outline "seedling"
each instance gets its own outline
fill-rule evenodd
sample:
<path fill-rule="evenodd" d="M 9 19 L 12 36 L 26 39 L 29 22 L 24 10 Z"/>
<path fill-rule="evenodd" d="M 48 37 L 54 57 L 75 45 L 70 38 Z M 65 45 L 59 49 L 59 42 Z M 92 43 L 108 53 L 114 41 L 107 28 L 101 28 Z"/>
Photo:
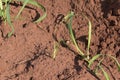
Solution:
<path fill-rule="evenodd" d="M 10 3 L 15 0 L 0 0 L 0 16 L 3 21 L 5 21 L 6 24 L 6 21 L 9 25 L 11 29 L 11 32 L 8 33 L 7 37 L 10 37 L 14 32 L 14 27 L 11 21 L 11 20 L 10 16 L 11 18 L 10 12 Z M 35 21 L 35 22 L 39 22 L 43 20 L 46 16 L 47 15 L 45 7 L 39 3 L 33 0 L 16 0 L 23 3 L 23 5 L 19 12 L 18 13 L 16 17 L 16 19 L 17 19 L 27 4 L 31 4 L 38 7 L 38 8 L 42 9 L 43 13 L 44 12 L 43 16 L 42 16 Z"/>
<path fill-rule="evenodd" d="M 72 19 L 74 15 L 74 12 L 70 12 L 67 16 L 65 16 L 64 20 L 69 31 L 69 32 L 71 39 L 76 47 L 78 51 L 81 56 L 84 56 L 84 54 L 80 49 L 75 39 L 75 37 L 73 33 L 72 26 Z"/>
<path fill-rule="evenodd" d="M 80 53 L 78 53 L 82 56 L 86 56 L 87 57 L 83 57 L 86 62 L 88 62 L 88 67 L 90 70 L 90 67 L 94 62 L 96 60 L 99 58 L 102 60 L 98 61 L 98 63 L 97 67 L 98 67 L 102 70 L 104 77 L 105 75 L 106 80 L 110 80 L 110 79 L 106 71 L 102 68 L 102 64 L 101 64 L 105 59 L 105 57 L 108 57 L 115 61 L 118 67 L 119 72 L 120 70 L 120 65 L 116 58 L 108 54 L 107 55 L 105 54 L 98 54 L 94 55 L 91 59 L 90 56 L 89 50 L 90 48 L 91 35 L 92 29 L 92 24 L 90 20 L 84 15 L 83 16 L 88 22 L 89 31 L 88 32 L 88 43 L 87 50 L 86 54 L 82 52 L 78 46 L 75 38 L 73 34 L 72 27 L 72 18 L 74 15 L 73 11 L 72 13 L 71 11 L 65 18 L 66 23 L 70 34 L 71 38 L 73 41 L 73 42 L 78 50 L 79 50 Z M 100 58 L 101 56 L 102 58 L 103 59 Z"/>
<path fill-rule="evenodd" d="M 83 59 L 89 64 L 87 66 L 90 71 L 91 71 L 91 65 L 95 63 L 93 62 L 96 61 L 98 62 L 95 70 L 94 72 L 97 76 L 97 72 L 99 68 L 103 73 L 104 77 L 105 75 L 106 80 L 110 80 L 110 77 L 109 76 L 102 66 L 103 66 L 102 63 L 105 59 L 107 57 L 108 57 L 116 62 L 119 72 L 120 70 L 120 65 L 116 58 L 108 54 L 97 54 L 92 57 L 90 57 L 90 53 L 89 52 L 91 39 L 92 29 L 92 24 L 90 20 L 89 20 L 87 16 L 86 18 L 86 16 L 82 14 L 84 18 L 88 21 L 88 31 L 89 29 L 88 34 L 88 43 L 86 53 L 83 53 L 83 52 L 78 45 L 74 35 L 73 33 L 72 26 L 72 19 L 74 16 L 75 15 L 74 12 L 71 12 L 67 14 L 68 15 L 64 17 L 64 20 L 63 20 L 67 27 L 70 35 L 70 37 L 73 43 L 78 51 L 78 54 L 83 57 Z"/>
<path fill-rule="evenodd" d="M 44 16 L 42 16 L 35 21 L 36 23 L 39 22 L 40 22 L 46 18 L 47 14 L 45 7 L 41 4 L 37 2 L 34 0 L 17 0 L 23 2 L 23 5 L 16 17 L 17 18 L 18 18 L 20 14 L 23 10 L 27 4 L 31 4 L 35 6 L 36 6 L 42 10 L 44 14 L 42 15 Z"/>

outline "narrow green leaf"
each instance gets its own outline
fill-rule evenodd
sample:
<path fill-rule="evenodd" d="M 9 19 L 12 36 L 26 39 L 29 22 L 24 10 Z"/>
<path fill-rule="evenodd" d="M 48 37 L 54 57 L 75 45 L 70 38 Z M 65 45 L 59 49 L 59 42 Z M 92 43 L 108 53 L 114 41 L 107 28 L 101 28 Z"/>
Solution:
<path fill-rule="evenodd" d="M 65 22 L 67 22 L 70 18 L 74 16 L 74 12 L 71 11 L 71 12 L 67 14 L 64 18 Z"/>
<path fill-rule="evenodd" d="M 77 44 L 75 37 L 73 33 L 72 26 L 72 19 L 74 15 L 74 12 L 71 11 L 68 15 L 67 13 L 67 16 L 64 17 L 64 19 L 66 23 L 66 25 L 69 31 L 71 39 L 79 52 L 80 55 L 83 56 L 84 56 L 84 53 L 82 52 Z"/>
<path fill-rule="evenodd" d="M 103 73 L 106 79 L 106 80 L 110 80 L 110 78 L 105 70 L 99 65 L 99 66 Z"/>
<path fill-rule="evenodd" d="M 91 39 L 92 29 L 92 24 L 88 17 L 83 14 L 82 14 L 84 18 L 88 21 L 88 28 L 89 26 L 88 33 L 88 39 L 87 52 L 87 59 L 89 59 L 89 55 L 90 53 L 89 52 Z"/>
<path fill-rule="evenodd" d="M 14 32 L 14 28 L 11 22 L 10 13 L 10 8 L 9 3 L 5 4 L 7 5 L 6 8 L 6 17 L 7 21 L 10 26 L 12 30 L 9 34 L 8 32 L 8 37 L 10 37 Z"/>
<path fill-rule="evenodd" d="M 108 55 L 109 57 L 113 59 L 116 63 L 118 68 L 118 71 L 120 71 L 120 64 L 116 58 L 114 56 Z"/>
<path fill-rule="evenodd" d="M 2 5 L 3 1 L 0 0 L 0 17 L 4 18 L 2 17 L 4 17 L 3 12 L 4 14 L 3 7 L 3 3 Z"/>
<path fill-rule="evenodd" d="M 31 4 L 38 7 L 38 8 L 42 9 L 43 13 L 44 12 L 43 16 L 42 16 L 35 21 L 36 22 L 40 22 L 44 19 L 46 18 L 47 14 L 45 7 L 41 4 L 33 0 L 29 0 L 27 3 Z M 18 0 L 24 2 L 26 1 L 24 0 Z"/>
<path fill-rule="evenodd" d="M 94 56 L 93 55 L 92 60 L 91 58 L 88 62 L 88 66 L 90 69 L 90 67 L 94 61 L 100 57 L 101 55 L 102 54 L 98 54 Z"/>
<path fill-rule="evenodd" d="M 38 7 L 41 8 L 44 13 L 43 16 L 42 16 L 37 20 L 34 22 L 40 22 L 44 19 L 46 18 L 47 14 L 45 7 L 41 4 L 35 1 L 31 0 L 29 2 L 29 3 Z"/>
<path fill-rule="evenodd" d="M 54 60 L 57 54 L 58 48 L 58 43 L 54 43 L 54 50 L 52 56 L 52 57 Z"/>
<path fill-rule="evenodd" d="M 1 0 L 0 1 L 0 10 L 3 10 L 3 5 Z"/>
<path fill-rule="evenodd" d="M 30 0 L 24 0 L 23 6 L 22 7 L 18 13 L 16 17 L 16 19 L 17 19 L 25 7 L 26 5 L 29 1 Z"/>
<path fill-rule="evenodd" d="M 90 20 L 88 19 L 87 18 L 88 22 L 89 29 L 88 36 L 88 55 L 89 57 L 89 52 L 91 39 L 92 29 L 92 24 Z"/>

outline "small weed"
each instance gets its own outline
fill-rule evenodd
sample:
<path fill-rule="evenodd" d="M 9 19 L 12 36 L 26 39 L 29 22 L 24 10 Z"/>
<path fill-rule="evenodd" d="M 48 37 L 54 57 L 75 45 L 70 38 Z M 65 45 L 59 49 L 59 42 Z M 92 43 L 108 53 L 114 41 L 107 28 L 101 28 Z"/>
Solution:
<path fill-rule="evenodd" d="M 0 0 L 0 15 L 1 19 L 5 21 L 5 24 L 7 21 L 10 26 L 12 30 L 13 31 L 9 32 L 7 36 L 10 37 L 14 32 L 14 28 L 12 22 L 11 24 L 10 11 L 10 4 L 11 0 Z"/>
<path fill-rule="evenodd" d="M 69 13 L 65 16 L 63 21 L 66 25 L 70 35 L 70 37 L 73 43 L 78 51 L 78 54 L 83 57 L 83 59 L 89 64 L 87 66 L 90 71 L 91 71 L 91 65 L 95 63 L 93 62 L 96 61 L 98 62 L 95 68 L 94 72 L 97 76 L 98 73 L 96 72 L 100 69 L 103 73 L 104 77 L 105 75 L 106 80 L 110 80 L 110 78 L 108 74 L 104 69 L 102 66 L 103 66 L 102 62 L 104 61 L 106 57 L 108 57 L 116 62 L 116 63 L 118 67 L 119 72 L 120 70 L 120 65 L 117 59 L 114 57 L 108 54 L 97 54 L 91 57 L 90 58 L 90 53 L 89 52 L 91 39 L 92 29 L 92 24 L 90 20 L 89 21 L 88 17 L 82 14 L 82 15 L 88 22 L 88 31 L 89 29 L 88 34 L 88 43 L 86 53 L 83 53 L 79 46 L 78 45 L 76 41 L 75 37 L 73 33 L 72 26 L 72 19 L 74 16 L 75 15 L 74 12 L 71 12 Z M 55 56 L 54 57 L 55 59 Z"/>
<path fill-rule="evenodd" d="M 74 12 L 70 12 L 67 16 L 65 16 L 64 20 L 69 31 L 69 32 L 71 39 L 76 47 L 78 51 L 81 56 L 84 56 L 84 54 L 80 49 L 75 39 L 75 37 L 73 33 L 72 26 L 72 19 L 74 15 Z"/>
<path fill-rule="evenodd" d="M 14 32 L 14 27 L 11 21 L 11 20 L 10 16 L 11 18 L 10 12 L 10 3 L 15 0 L 0 0 L 0 16 L 2 20 L 6 23 L 6 21 L 9 25 L 11 29 L 11 32 L 8 33 L 7 37 L 10 37 Z M 16 19 L 17 19 L 27 4 L 31 4 L 38 7 L 38 8 L 42 9 L 43 13 L 44 12 L 43 16 L 42 16 L 35 21 L 35 22 L 39 22 L 43 20 L 46 16 L 47 15 L 45 7 L 39 3 L 33 0 L 16 0 L 23 3 L 23 6 L 22 7 L 18 13 L 16 17 Z"/>

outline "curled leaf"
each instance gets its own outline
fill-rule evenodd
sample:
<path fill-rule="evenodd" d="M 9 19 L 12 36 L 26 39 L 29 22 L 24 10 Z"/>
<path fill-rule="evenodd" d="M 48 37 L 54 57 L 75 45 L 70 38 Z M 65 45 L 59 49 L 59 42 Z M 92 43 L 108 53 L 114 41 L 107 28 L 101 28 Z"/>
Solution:
<path fill-rule="evenodd" d="M 42 16 L 35 21 L 36 22 L 40 22 L 44 19 L 46 18 L 47 14 L 45 7 L 41 4 L 33 0 L 17 0 L 20 1 L 24 2 L 23 6 L 22 7 L 17 16 L 18 17 L 24 8 L 27 3 L 31 4 L 38 7 L 38 8 L 42 9 L 43 13 L 44 12 L 43 16 Z"/>
<path fill-rule="evenodd" d="M 65 22 L 70 34 L 71 39 L 73 42 L 73 43 L 77 49 L 80 55 L 83 56 L 84 56 L 84 54 L 80 49 L 76 41 L 72 28 L 72 19 L 74 15 L 74 11 L 73 13 L 72 11 L 64 17 Z"/>

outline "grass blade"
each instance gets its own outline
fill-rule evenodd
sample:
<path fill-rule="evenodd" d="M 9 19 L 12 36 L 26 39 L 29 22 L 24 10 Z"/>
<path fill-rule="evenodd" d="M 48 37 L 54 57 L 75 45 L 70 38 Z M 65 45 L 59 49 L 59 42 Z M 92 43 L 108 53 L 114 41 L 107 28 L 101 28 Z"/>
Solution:
<path fill-rule="evenodd" d="M 23 6 L 22 7 L 18 13 L 16 17 L 16 19 L 17 19 L 25 7 L 26 5 L 29 1 L 30 0 L 24 0 Z"/>
<path fill-rule="evenodd" d="M 43 13 L 44 12 L 43 16 L 42 16 L 35 21 L 36 22 L 40 22 L 44 19 L 46 18 L 47 14 L 45 7 L 41 4 L 33 0 L 29 0 L 27 3 L 31 4 L 38 7 L 38 8 L 42 9 Z M 24 0 L 18 0 L 24 2 L 26 1 Z M 26 5 L 26 4 L 25 3 L 25 5 Z"/>
<path fill-rule="evenodd" d="M 3 10 L 3 8 L 2 1 L 0 0 L 0 9 Z"/>
<path fill-rule="evenodd" d="M 71 12 L 67 14 L 64 18 L 65 22 L 69 22 L 67 21 L 74 16 L 74 12 L 71 11 Z"/>
<path fill-rule="evenodd" d="M 45 7 L 39 3 L 35 2 L 37 1 L 30 0 L 29 3 L 38 7 L 41 9 L 42 9 L 43 13 L 44 12 L 43 16 L 42 16 L 37 20 L 34 22 L 40 22 L 44 19 L 46 18 L 47 14 Z"/>
<path fill-rule="evenodd" d="M 90 20 L 88 19 L 87 18 L 88 22 L 89 29 L 88 36 L 88 43 L 87 50 L 88 48 L 87 52 L 88 58 L 89 60 L 89 52 L 91 39 L 92 29 L 92 24 Z"/>
<path fill-rule="evenodd" d="M 89 55 L 90 53 L 89 52 L 91 39 L 92 29 L 92 24 L 88 17 L 83 14 L 82 14 L 84 18 L 88 20 L 88 28 L 89 26 L 88 33 L 88 39 L 87 52 L 87 59 L 89 59 Z"/>
<path fill-rule="evenodd" d="M 8 2 L 6 5 L 6 10 L 5 14 L 6 12 L 6 17 L 7 21 L 10 26 L 12 30 L 12 31 L 8 33 L 7 37 L 10 37 L 14 32 L 14 26 L 12 24 L 10 16 L 10 6 Z"/>
<path fill-rule="evenodd" d="M 110 55 L 108 55 L 109 57 L 113 59 L 116 63 L 118 68 L 118 71 L 120 71 L 120 64 L 116 58 Z"/>
<path fill-rule="evenodd" d="M 94 61 L 100 57 L 101 55 L 102 54 L 98 54 L 94 56 L 93 55 L 92 60 L 91 58 L 88 62 L 88 66 L 90 69 L 90 67 Z"/>
<path fill-rule="evenodd" d="M 75 41 L 75 37 L 73 33 L 72 26 L 72 19 L 74 15 L 74 12 L 70 12 L 67 16 L 64 17 L 66 24 L 67 27 L 69 31 L 70 35 L 71 38 L 74 44 L 79 52 L 80 55 L 83 56 L 84 56 L 84 53 L 82 52 L 77 44 L 76 39 Z"/>
<path fill-rule="evenodd" d="M 58 43 L 54 43 L 54 50 L 52 56 L 52 57 L 54 60 L 57 54 L 58 48 Z"/>
<path fill-rule="evenodd" d="M 99 65 L 99 67 L 102 71 L 106 79 L 106 80 L 110 80 L 110 78 L 105 70 Z"/>
<path fill-rule="evenodd" d="M 3 9 L 2 1 L 0 0 L 0 17 L 2 17 Z"/>

